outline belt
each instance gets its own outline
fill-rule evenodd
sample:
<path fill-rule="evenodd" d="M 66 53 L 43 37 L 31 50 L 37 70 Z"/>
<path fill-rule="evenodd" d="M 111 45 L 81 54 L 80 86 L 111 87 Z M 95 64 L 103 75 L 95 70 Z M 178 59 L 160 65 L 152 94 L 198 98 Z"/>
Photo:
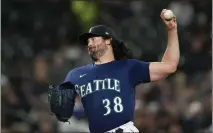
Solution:
<path fill-rule="evenodd" d="M 123 133 L 123 129 L 119 128 L 116 130 L 115 129 L 115 133 Z"/>

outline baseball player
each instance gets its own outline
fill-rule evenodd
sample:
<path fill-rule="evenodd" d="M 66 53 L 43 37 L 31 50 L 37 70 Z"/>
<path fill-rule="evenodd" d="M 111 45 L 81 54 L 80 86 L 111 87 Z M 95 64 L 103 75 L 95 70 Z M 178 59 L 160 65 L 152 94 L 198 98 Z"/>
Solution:
<path fill-rule="evenodd" d="M 168 45 L 161 62 L 145 62 L 134 59 L 129 59 L 129 51 L 123 43 L 116 36 L 115 32 L 109 27 L 102 25 L 98 25 L 91 28 L 88 33 L 85 33 L 79 36 L 80 43 L 88 47 L 89 54 L 94 62 L 85 66 L 79 67 L 69 72 L 66 77 L 64 83 L 59 85 L 50 87 L 49 94 L 49 99 L 51 111 L 53 112 L 60 121 L 67 121 L 72 115 L 75 98 L 77 95 L 81 97 L 81 101 L 88 119 L 89 127 L 90 131 L 95 133 L 114 132 L 140 132 L 134 125 L 133 120 L 135 104 L 135 87 L 139 84 L 163 79 L 176 71 L 179 60 L 179 46 L 177 28 L 175 15 L 171 20 L 166 20 L 163 16 L 166 10 L 165 8 L 160 15 L 167 28 L 168 34 Z"/>

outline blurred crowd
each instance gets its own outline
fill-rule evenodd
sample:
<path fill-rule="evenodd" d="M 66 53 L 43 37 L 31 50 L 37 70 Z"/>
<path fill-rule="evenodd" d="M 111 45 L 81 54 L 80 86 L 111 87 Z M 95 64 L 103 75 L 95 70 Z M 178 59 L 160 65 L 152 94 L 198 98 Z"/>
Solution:
<path fill-rule="evenodd" d="M 2 133 L 24 132 L 29 133 L 48 133 L 71 132 L 88 132 L 88 125 L 79 97 L 77 101 L 74 114 L 69 123 L 62 123 L 57 121 L 55 117 L 51 116 L 49 110 L 47 102 L 47 96 L 48 84 L 54 84 L 62 82 L 68 72 L 74 68 L 91 62 L 91 60 L 87 53 L 87 48 L 80 45 L 77 40 L 80 33 L 88 31 L 89 27 L 98 24 L 104 24 L 113 28 L 121 39 L 125 41 L 134 54 L 134 58 L 146 61 L 157 61 L 161 59 L 167 44 L 167 34 L 164 26 L 159 16 L 162 9 L 167 8 L 171 9 L 175 14 L 177 18 L 180 44 L 181 57 L 177 72 L 166 79 L 158 82 L 150 83 L 138 86 L 137 88 L 135 115 L 135 123 L 141 133 L 210 133 L 212 129 L 212 56 L 211 38 L 212 34 L 212 5 L 211 0 L 163 0 L 159 1 L 153 0 L 121 1 L 112 1 L 100 0 L 97 2 L 69 1 L 53 0 L 46 1 L 38 0 L 2 0 L 2 30 L 1 39 L 2 43 L 1 52 L 1 93 L 2 98 L 1 121 Z"/>

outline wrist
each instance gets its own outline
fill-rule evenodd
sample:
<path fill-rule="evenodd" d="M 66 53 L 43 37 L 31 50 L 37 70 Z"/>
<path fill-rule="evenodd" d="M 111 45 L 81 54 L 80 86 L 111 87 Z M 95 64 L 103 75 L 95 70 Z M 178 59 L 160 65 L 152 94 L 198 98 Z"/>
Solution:
<path fill-rule="evenodd" d="M 167 31 L 170 32 L 176 32 L 177 34 L 177 28 L 175 27 L 176 28 L 171 28 L 169 29 L 168 27 Z"/>

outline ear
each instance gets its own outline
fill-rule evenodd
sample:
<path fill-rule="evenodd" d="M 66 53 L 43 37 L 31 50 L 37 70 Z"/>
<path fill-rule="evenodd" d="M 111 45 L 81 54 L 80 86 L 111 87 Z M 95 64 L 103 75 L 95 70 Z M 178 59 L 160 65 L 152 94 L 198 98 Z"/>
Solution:
<path fill-rule="evenodd" d="M 105 42 L 107 45 L 111 45 L 111 39 L 106 39 Z"/>

